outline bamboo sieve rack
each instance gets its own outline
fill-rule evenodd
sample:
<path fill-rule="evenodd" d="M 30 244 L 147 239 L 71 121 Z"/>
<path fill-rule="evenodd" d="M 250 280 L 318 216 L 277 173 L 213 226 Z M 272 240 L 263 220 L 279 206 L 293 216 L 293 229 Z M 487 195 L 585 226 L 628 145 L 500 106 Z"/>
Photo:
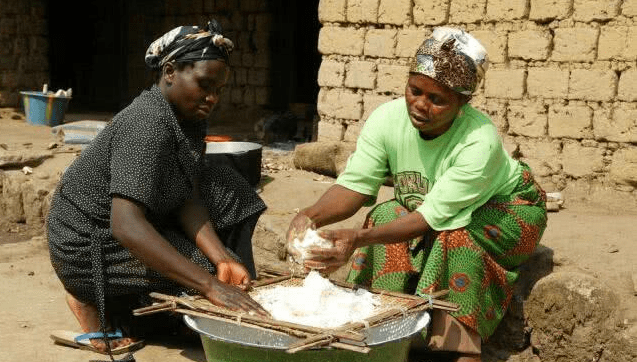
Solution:
<path fill-rule="evenodd" d="M 348 289 L 364 289 L 378 296 L 381 301 L 381 305 L 378 312 L 362 322 L 352 322 L 336 328 L 322 328 L 287 322 L 242 312 L 238 312 L 214 305 L 202 296 L 172 296 L 154 292 L 149 295 L 157 301 L 151 306 L 135 309 L 132 315 L 139 316 L 160 312 L 174 312 L 195 317 L 206 318 L 237 324 L 248 328 L 265 329 L 273 332 L 286 334 L 298 338 L 298 342 L 288 346 L 287 353 L 293 353 L 311 348 L 328 347 L 344 349 L 367 354 L 371 350 L 365 343 L 365 335 L 360 331 L 374 326 L 403 317 L 407 314 L 419 312 L 430 309 L 439 309 L 449 311 L 456 311 L 460 308 L 456 304 L 441 300 L 448 292 L 447 290 L 436 292 L 425 298 L 407 294 L 364 287 L 330 279 L 333 284 Z M 253 282 L 251 291 L 277 286 L 297 286 L 301 284 L 305 275 L 283 274 L 279 272 L 269 272 L 277 276 Z"/>

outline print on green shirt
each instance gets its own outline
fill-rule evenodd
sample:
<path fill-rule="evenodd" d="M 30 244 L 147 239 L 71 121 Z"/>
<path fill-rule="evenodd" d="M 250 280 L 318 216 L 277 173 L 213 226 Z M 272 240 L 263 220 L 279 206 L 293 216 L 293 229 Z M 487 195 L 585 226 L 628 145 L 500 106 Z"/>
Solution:
<path fill-rule="evenodd" d="M 395 174 L 395 179 L 394 188 L 395 198 L 410 211 L 413 211 L 422 204 L 425 196 L 433 185 L 431 185 L 427 177 L 422 176 L 420 172 L 412 171 L 406 171 Z"/>

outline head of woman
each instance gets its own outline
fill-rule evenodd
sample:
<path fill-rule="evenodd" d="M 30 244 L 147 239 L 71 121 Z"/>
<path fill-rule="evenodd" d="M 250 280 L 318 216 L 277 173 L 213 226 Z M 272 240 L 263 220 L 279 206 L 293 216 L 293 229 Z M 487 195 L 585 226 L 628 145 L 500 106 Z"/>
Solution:
<path fill-rule="evenodd" d="M 478 41 L 470 35 L 460 29 L 448 28 L 436 28 L 431 36 L 424 41 L 417 51 L 411 63 L 410 72 L 405 91 L 405 95 L 409 116 L 413 126 L 420 131 L 422 136 L 431 138 L 439 136 L 449 129 L 458 115 L 463 105 L 468 102 L 482 79 L 488 63 L 486 51 Z"/>
<path fill-rule="evenodd" d="M 178 120 L 199 120 L 206 119 L 219 101 L 219 97 L 227 82 L 230 71 L 228 63 L 229 53 L 232 49 L 233 43 L 221 34 L 221 27 L 214 21 L 210 21 L 206 27 L 202 29 L 192 26 L 175 28 L 151 44 L 146 53 L 146 63 L 159 73 L 157 83 L 163 95 L 173 108 Z"/>

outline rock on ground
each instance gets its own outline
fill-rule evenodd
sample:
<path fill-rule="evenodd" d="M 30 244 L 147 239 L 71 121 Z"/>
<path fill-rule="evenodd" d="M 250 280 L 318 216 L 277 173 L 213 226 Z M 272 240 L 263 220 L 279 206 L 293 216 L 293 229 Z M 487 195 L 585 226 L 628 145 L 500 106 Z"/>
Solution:
<path fill-rule="evenodd" d="M 637 359 L 637 347 L 622 337 L 623 326 L 618 314 L 619 299 L 616 293 L 610 287 L 594 277 L 586 274 L 573 272 L 556 272 L 538 281 L 525 304 L 524 310 L 531 332 L 531 345 L 542 361 L 594 361 L 615 362 L 633 361 Z"/>

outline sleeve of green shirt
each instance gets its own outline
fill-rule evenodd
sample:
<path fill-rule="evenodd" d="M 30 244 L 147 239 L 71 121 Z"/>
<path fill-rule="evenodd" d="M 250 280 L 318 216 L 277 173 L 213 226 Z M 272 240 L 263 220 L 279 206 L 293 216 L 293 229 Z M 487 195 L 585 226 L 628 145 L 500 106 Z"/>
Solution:
<path fill-rule="evenodd" d="M 387 105 L 382 105 L 369 116 L 361 132 L 357 141 L 356 151 L 350 157 L 344 171 L 338 178 L 336 183 L 351 190 L 367 195 L 372 196 L 365 206 L 370 206 L 375 203 L 379 188 L 383 184 L 388 173 L 388 168 L 386 144 L 384 138 L 387 133 L 387 125 L 391 123 L 390 115 L 387 111 Z"/>

